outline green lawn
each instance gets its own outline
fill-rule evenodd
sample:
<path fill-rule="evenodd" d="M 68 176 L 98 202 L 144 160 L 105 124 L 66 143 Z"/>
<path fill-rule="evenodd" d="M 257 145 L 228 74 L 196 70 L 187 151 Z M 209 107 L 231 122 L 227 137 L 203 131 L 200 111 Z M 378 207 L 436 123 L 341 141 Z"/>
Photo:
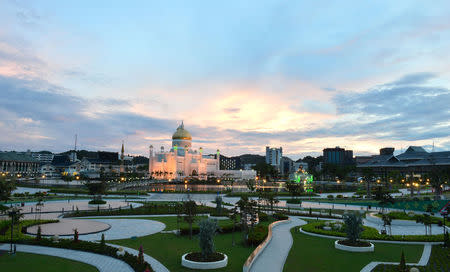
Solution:
<path fill-rule="evenodd" d="M 4 252 L 0 252 L 0 265 L 1 271 L 10 271 L 19 272 L 23 271 L 44 272 L 77 272 L 81 271 L 86 272 L 94 272 L 99 270 L 93 266 L 83 263 L 62 258 L 50 256 L 26 253 L 18 252 L 12 256 Z"/>
<path fill-rule="evenodd" d="M 188 236 L 177 236 L 173 234 L 165 234 L 160 233 L 137 238 L 136 240 L 129 239 L 108 241 L 112 243 L 138 249 L 140 245 L 142 245 L 145 253 L 155 258 L 168 268 L 171 271 L 188 271 L 192 272 L 192 270 L 185 268 L 181 266 L 181 256 L 186 253 L 199 250 L 198 240 L 195 235 L 191 241 Z M 228 256 L 229 260 L 226 268 L 214 270 L 215 271 L 241 271 L 244 263 L 248 257 L 253 251 L 255 247 L 246 247 L 241 244 L 242 238 L 242 234 L 239 232 L 235 232 L 236 246 L 232 248 L 232 233 L 222 234 L 217 235 L 214 240 L 216 251 L 224 253 Z"/>
<path fill-rule="evenodd" d="M 420 271 L 425 272 L 446 272 L 450 271 L 450 248 L 444 248 L 440 245 L 432 246 L 432 252 L 428 264 L 424 267 L 416 266 Z M 397 272 L 397 266 L 393 265 L 379 265 L 372 271 L 377 272 Z M 399 259 L 397 262 L 401 261 Z"/>
<path fill-rule="evenodd" d="M 164 230 L 168 231 L 169 230 L 176 230 L 177 228 L 177 217 L 175 216 L 161 216 L 159 217 L 141 217 L 131 218 L 134 219 L 151 220 L 158 221 L 163 223 L 167 226 Z M 233 222 L 232 221 L 228 219 L 226 220 L 218 220 L 218 223 L 219 227 L 225 225 L 230 224 Z M 208 217 L 206 216 L 197 216 L 193 226 L 197 226 L 197 223 L 201 221 L 202 219 L 206 219 Z M 187 227 L 190 225 L 184 221 L 182 217 L 181 220 L 179 224 L 180 228 Z M 130 217 L 114 217 L 114 219 L 130 219 Z M 95 217 L 91 218 L 88 218 L 95 220 Z"/>
<path fill-rule="evenodd" d="M 375 252 L 371 253 L 355 253 L 338 250 L 334 248 L 334 240 L 332 239 L 317 237 L 308 235 L 298 232 L 298 227 L 291 230 L 294 241 L 284 267 L 285 272 L 293 271 L 298 272 L 304 271 L 311 272 L 339 272 L 341 271 L 345 272 L 360 271 L 366 265 L 372 261 L 399 261 L 402 249 L 405 253 L 407 262 L 416 262 L 420 259 L 423 249 L 423 245 L 405 245 L 382 243 L 375 243 Z"/>
<path fill-rule="evenodd" d="M 137 249 L 142 245 L 145 253 L 155 258 L 167 267 L 171 271 L 193 271 L 181 266 L 181 256 L 186 253 L 199 250 L 198 240 L 196 234 L 191 241 L 188 235 L 181 236 L 177 236 L 173 234 L 166 234 L 158 233 L 151 235 L 131 239 L 113 240 L 107 242 Z M 242 243 L 242 232 L 235 232 L 234 234 L 236 245 L 232 247 L 232 233 L 219 234 L 214 238 L 216 251 L 224 253 L 229 257 L 228 264 L 226 268 L 214 270 L 215 271 L 241 271 L 244 263 L 248 257 L 256 247 L 244 246 Z M 138 218 L 141 219 L 148 219 L 162 222 L 167 225 L 165 230 L 171 230 L 176 229 L 177 225 L 175 216 L 173 217 L 158 217 Z M 218 220 L 219 225 L 230 223 L 230 220 Z M 183 222 L 182 225 L 187 227 L 187 223 Z M 269 222 L 264 222 L 264 224 L 269 224 Z M 197 217 L 200 219 L 205 217 Z"/>

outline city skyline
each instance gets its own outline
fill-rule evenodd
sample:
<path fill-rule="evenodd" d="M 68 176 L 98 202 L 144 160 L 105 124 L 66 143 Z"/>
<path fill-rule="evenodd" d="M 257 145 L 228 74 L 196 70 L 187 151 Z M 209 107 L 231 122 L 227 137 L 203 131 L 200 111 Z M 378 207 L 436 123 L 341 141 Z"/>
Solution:
<path fill-rule="evenodd" d="M 443 0 L 438 4 L 424 6 L 422 1 L 382 1 L 375 3 L 360 3 L 341 1 L 334 3 L 297 3 L 268 1 L 260 4 L 235 2 L 223 4 L 205 2 L 191 3 L 177 2 L 170 5 L 144 2 L 122 3 L 78 2 L 20 2 L 0 0 L 0 22 L 4 27 L 0 31 L 0 129 L 0 150 L 46 150 L 61 152 L 73 148 L 74 135 L 78 134 L 78 149 L 119 151 L 121 143 L 125 139 L 127 153 L 148 156 L 148 146 L 170 146 L 170 137 L 182 119 L 192 135 L 194 144 L 212 153 L 218 148 L 226 155 L 264 154 L 266 146 L 283 147 L 284 155 L 294 158 L 321 154 L 323 148 L 339 146 L 352 150 L 358 155 L 377 154 L 379 149 L 388 146 L 395 147 L 397 152 L 411 145 L 425 146 L 429 151 L 434 142 L 435 151 L 450 150 L 450 88 L 447 51 L 450 47 L 450 5 Z"/>

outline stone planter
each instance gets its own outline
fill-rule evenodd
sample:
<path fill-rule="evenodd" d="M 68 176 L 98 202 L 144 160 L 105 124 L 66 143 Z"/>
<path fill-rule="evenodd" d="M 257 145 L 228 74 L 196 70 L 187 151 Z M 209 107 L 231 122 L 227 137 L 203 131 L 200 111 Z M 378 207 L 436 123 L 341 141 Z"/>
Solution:
<path fill-rule="evenodd" d="M 224 216 L 213 216 L 209 215 L 209 219 L 220 220 L 225 220 L 229 219 L 228 217 Z"/>
<path fill-rule="evenodd" d="M 353 252 L 373 252 L 374 250 L 374 244 L 372 243 L 371 242 L 369 247 L 357 247 L 342 245 L 337 242 L 340 240 L 336 240 L 335 243 L 335 248 L 341 250 Z"/>
<path fill-rule="evenodd" d="M 286 203 L 286 206 L 290 208 L 302 208 L 302 204 L 294 204 Z"/>
<path fill-rule="evenodd" d="M 107 208 L 109 206 L 107 202 L 106 204 L 88 204 L 88 207 L 92 208 L 96 208 L 99 207 L 101 209 Z"/>
<path fill-rule="evenodd" d="M 222 253 L 224 255 L 224 259 L 219 261 L 213 262 L 198 262 L 187 260 L 186 257 L 189 253 L 187 253 L 182 256 L 182 266 L 192 269 L 205 270 L 212 269 L 216 269 L 226 267 L 228 262 L 228 258 L 227 255 Z"/>

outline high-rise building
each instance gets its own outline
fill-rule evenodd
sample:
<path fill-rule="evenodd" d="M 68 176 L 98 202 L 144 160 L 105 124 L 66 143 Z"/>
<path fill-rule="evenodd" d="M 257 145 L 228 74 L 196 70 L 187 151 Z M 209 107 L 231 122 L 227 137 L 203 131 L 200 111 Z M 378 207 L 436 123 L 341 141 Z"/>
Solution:
<path fill-rule="evenodd" d="M 344 148 L 336 147 L 334 148 L 324 148 L 323 153 L 324 163 L 329 164 L 336 164 L 340 165 L 349 164 L 353 164 L 354 162 L 353 155 L 353 151 L 351 150 L 345 150 Z"/>
<path fill-rule="evenodd" d="M 265 160 L 266 158 L 266 163 L 271 165 L 275 167 L 278 171 L 281 171 L 282 150 L 282 147 L 278 148 L 271 148 L 268 146 L 266 146 L 266 155 Z"/>

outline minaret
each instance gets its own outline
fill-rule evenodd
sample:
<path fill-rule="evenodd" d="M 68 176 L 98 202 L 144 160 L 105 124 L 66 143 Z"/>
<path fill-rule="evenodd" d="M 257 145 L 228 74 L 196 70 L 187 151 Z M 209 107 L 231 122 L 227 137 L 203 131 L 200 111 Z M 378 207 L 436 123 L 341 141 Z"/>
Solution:
<path fill-rule="evenodd" d="M 120 158 L 121 162 L 119 163 L 121 164 L 120 167 L 120 173 L 124 173 L 124 141 L 122 141 L 121 153 Z"/>
<path fill-rule="evenodd" d="M 220 169 L 220 151 L 221 150 L 217 149 L 217 161 L 216 170 L 219 171 Z"/>
<path fill-rule="evenodd" d="M 152 170 L 153 172 L 152 168 L 153 152 L 153 147 L 151 144 L 149 147 L 149 173 L 150 179 L 152 176 Z"/>

